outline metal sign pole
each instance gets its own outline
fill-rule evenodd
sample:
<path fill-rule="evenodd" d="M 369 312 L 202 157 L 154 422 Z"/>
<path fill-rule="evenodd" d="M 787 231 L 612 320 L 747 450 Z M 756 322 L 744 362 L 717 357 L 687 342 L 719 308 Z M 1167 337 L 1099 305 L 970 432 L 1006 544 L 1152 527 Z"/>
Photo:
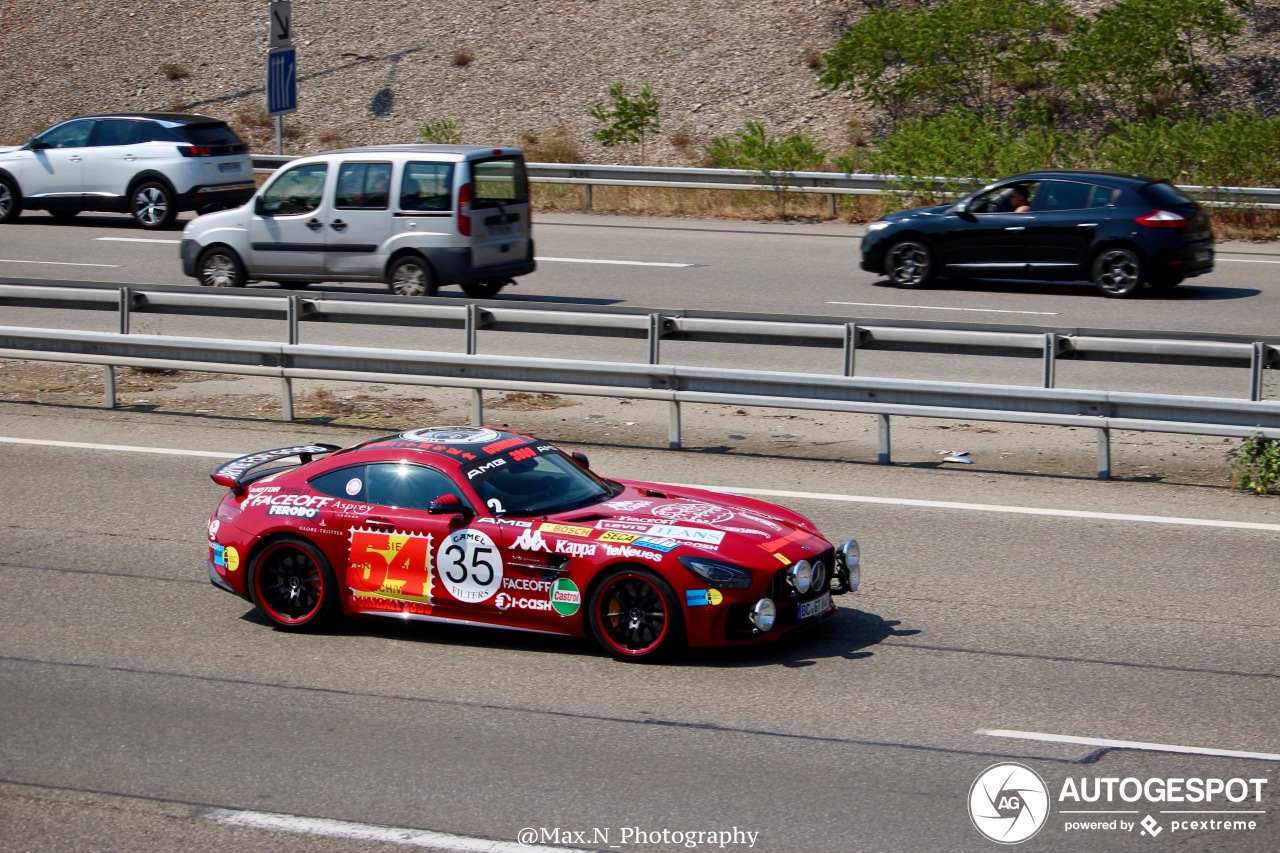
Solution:
<path fill-rule="evenodd" d="M 283 155 L 282 144 L 282 116 L 277 114 L 274 118 L 275 136 L 275 153 L 278 155 Z"/>

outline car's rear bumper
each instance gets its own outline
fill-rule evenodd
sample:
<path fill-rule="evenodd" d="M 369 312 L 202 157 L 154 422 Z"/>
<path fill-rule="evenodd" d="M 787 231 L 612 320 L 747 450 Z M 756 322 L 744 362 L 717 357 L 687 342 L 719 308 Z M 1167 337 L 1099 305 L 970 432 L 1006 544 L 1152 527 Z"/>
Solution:
<path fill-rule="evenodd" d="M 202 212 L 237 207 L 247 202 L 256 193 L 256 183 L 251 180 L 225 184 L 205 185 L 198 186 L 178 195 L 177 201 L 180 208 L 184 210 L 193 210 Z"/>
<path fill-rule="evenodd" d="M 477 267 L 473 266 L 473 252 L 471 248 L 456 248 L 435 250 L 428 253 L 440 286 L 508 279 L 534 272 L 536 268 L 533 240 L 529 240 L 527 256 L 509 263 Z"/>

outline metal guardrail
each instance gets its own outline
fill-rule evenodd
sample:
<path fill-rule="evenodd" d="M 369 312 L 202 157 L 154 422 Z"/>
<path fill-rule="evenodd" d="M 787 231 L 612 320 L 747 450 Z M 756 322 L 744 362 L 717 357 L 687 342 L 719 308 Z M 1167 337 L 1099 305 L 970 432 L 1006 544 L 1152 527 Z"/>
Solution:
<path fill-rule="evenodd" d="M 479 353 L 478 333 L 490 331 L 646 339 L 649 364 L 661 364 L 662 342 L 672 340 L 840 349 L 840 374 L 853 377 L 859 350 L 994 356 L 1034 359 L 1041 361 L 1041 387 L 1054 388 L 1059 361 L 1100 361 L 1239 368 L 1249 370 L 1249 383 L 1241 394 L 1254 401 L 1263 399 L 1265 371 L 1280 362 L 1280 336 L 1219 335 L 1206 333 L 1129 331 L 1067 327 L 1019 326 L 812 316 L 789 317 L 686 309 L 673 310 L 623 306 L 549 306 L 544 303 L 503 301 L 408 300 L 393 295 L 313 294 L 249 291 L 232 292 L 175 286 L 140 287 L 110 283 L 53 283 L 30 280 L 0 280 L 0 304 L 113 311 L 119 315 L 118 331 L 129 334 L 135 312 L 285 320 L 282 340 L 300 344 L 302 322 L 374 323 L 464 330 L 467 354 Z"/>
<path fill-rule="evenodd" d="M 584 208 L 592 207 L 591 186 L 619 186 L 752 191 L 781 191 L 808 194 L 827 194 L 830 198 L 830 213 L 834 216 L 835 196 L 840 195 L 880 195 L 931 184 L 942 194 L 961 195 L 953 190 L 959 186 L 979 187 L 989 182 L 983 179 L 937 177 L 919 178 L 889 175 L 801 172 L 763 172 L 746 170 L 582 164 L 528 163 L 531 182 L 578 185 L 585 188 Z M 1209 207 L 1244 207 L 1280 211 L 1280 188 L 1180 185 L 1180 189 L 1197 197 Z M 286 155 L 265 155 L 253 154 L 254 171 L 271 172 L 297 157 Z"/>
<path fill-rule="evenodd" d="M 474 424 L 483 423 L 482 391 L 486 389 L 659 400 L 670 403 L 669 444 L 673 449 L 681 445 L 680 407 L 684 402 L 874 414 L 879 420 L 878 455 L 881 464 L 891 462 L 890 417 L 896 415 L 1094 428 L 1098 435 L 1098 477 L 1110 476 L 1110 433 L 1112 429 L 1242 437 L 1258 433 L 1280 439 L 1280 402 L 922 381 L 522 357 L 511 357 L 149 335 L 58 330 L 0 326 L 0 357 L 98 364 L 107 366 L 106 406 L 115 407 L 114 367 L 123 366 L 216 372 L 281 378 L 284 419 L 293 420 L 292 379 L 311 379 L 416 384 L 472 389 Z"/>

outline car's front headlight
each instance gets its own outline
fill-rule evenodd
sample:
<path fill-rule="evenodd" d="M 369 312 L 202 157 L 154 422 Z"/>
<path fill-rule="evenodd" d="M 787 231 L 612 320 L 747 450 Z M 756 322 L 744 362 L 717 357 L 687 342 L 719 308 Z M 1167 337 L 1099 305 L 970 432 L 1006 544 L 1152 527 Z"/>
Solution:
<path fill-rule="evenodd" d="M 868 233 L 880 230 L 889 227 L 893 222 L 885 220 L 880 220 L 868 224 L 867 229 Z"/>
<path fill-rule="evenodd" d="M 752 574 L 743 568 L 721 561 L 695 555 L 685 555 L 678 558 L 679 562 L 708 585 L 712 587 L 732 589 L 743 589 L 749 587 L 752 581 Z"/>

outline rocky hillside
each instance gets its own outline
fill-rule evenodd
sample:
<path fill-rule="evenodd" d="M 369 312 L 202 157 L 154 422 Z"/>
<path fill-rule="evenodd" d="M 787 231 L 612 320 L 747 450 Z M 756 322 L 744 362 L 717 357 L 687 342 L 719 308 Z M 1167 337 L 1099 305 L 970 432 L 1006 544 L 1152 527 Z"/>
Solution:
<path fill-rule="evenodd" d="M 662 137 L 649 152 L 649 162 L 683 166 L 696 161 L 710 137 L 735 133 L 749 120 L 761 121 L 774 133 L 808 133 L 833 150 L 842 149 L 852 127 L 875 128 L 877 118 L 845 95 L 817 87 L 812 66 L 849 24 L 877 0 L 496 0 L 488 4 L 460 0 L 293 0 L 294 41 L 298 50 L 299 112 L 285 118 L 287 154 L 341 146 L 417 140 L 417 128 L 426 121 L 455 120 L 467 142 L 511 143 L 564 126 L 589 162 L 619 162 L 633 154 L 599 147 L 589 136 L 597 124 L 587 113 L 615 80 L 632 92 L 647 82 L 661 102 Z M 268 28 L 265 0 L 145 0 L 0 0 L 0 143 L 16 143 L 56 120 L 86 112 L 147 109 L 200 112 L 228 119 L 262 152 L 274 145 L 263 92 Z M 1256 0 L 1240 50 L 1216 60 L 1225 106 L 1268 107 L 1274 98 L 1280 0 Z"/>

